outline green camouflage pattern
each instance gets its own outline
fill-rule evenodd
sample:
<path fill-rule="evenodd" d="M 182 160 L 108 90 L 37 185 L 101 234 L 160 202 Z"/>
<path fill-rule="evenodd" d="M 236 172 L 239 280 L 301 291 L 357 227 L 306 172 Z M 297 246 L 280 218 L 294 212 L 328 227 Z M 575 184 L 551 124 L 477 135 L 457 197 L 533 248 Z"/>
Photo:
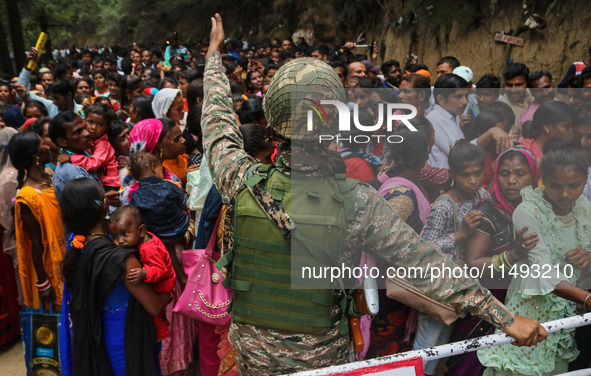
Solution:
<path fill-rule="evenodd" d="M 339 261 L 353 267 L 358 265 L 361 249 L 379 259 L 379 264 L 410 267 L 441 265 L 452 268 L 456 265 L 437 248 L 422 241 L 419 235 L 400 219 L 393 208 L 369 185 L 359 182 L 355 205 L 356 218 L 348 224 L 343 250 Z M 213 181 L 220 193 L 225 204 L 232 205 L 236 194 L 247 180 L 257 175 L 262 163 L 247 155 L 243 148 L 243 142 L 232 106 L 229 81 L 225 75 L 219 52 L 208 52 L 204 80 L 205 99 L 203 107 L 202 124 L 205 154 L 211 170 Z M 348 339 L 338 334 L 338 324 L 326 335 L 311 335 L 282 333 L 242 324 L 233 323 L 230 329 L 230 340 L 239 354 L 237 361 L 242 374 L 281 374 L 303 369 L 347 362 Z M 506 330 L 513 322 L 513 314 L 476 281 L 469 278 L 440 278 L 431 282 L 429 278 L 412 280 L 413 284 L 432 298 L 452 305 L 461 316 L 469 312 L 493 324 L 500 330 Z M 276 165 L 279 170 L 288 174 L 292 172 L 288 144 L 280 144 Z M 305 166 L 297 170 L 305 170 Z"/>
<path fill-rule="evenodd" d="M 311 137 L 316 134 L 338 134 L 338 118 L 336 108 L 328 105 L 325 109 L 329 121 L 320 122 L 320 126 L 316 127 L 314 134 L 307 130 L 306 115 L 309 110 L 310 99 L 318 103 L 323 99 L 345 102 L 346 98 L 342 82 L 338 76 L 329 65 L 317 59 L 311 58 L 299 58 L 291 61 L 282 66 L 276 73 L 270 83 L 267 93 L 263 99 L 263 108 L 268 124 L 281 136 L 288 139 L 299 139 L 303 137 Z M 301 115 L 294 117 L 294 111 Z M 299 119 L 295 124 L 294 119 Z"/>
<path fill-rule="evenodd" d="M 238 353 L 237 363 L 240 375 L 250 375 L 254 376 L 267 375 L 287 374 L 312 369 L 321 368 L 348 362 L 352 347 L 348 336 L 339 334 L 338 326 L 323 335 L 297 334 L 299 335 L 288 334 L 269 329 L 262 330 L 251 325 L 231 323 L 228 339 Z"/>

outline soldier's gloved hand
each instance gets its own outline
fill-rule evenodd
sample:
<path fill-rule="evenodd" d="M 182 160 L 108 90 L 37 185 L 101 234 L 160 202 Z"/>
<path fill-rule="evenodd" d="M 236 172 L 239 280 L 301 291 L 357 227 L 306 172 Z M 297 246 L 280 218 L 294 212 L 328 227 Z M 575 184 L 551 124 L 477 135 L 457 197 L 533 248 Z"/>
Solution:
<path fill-rule="evenodd" d="M 210 38 L 209 51 L 216 51 L 214 50 L 220 51 L 223 45 L 225 36 L 223 26 L 222 19 L 218 12 L 214 17 L 211 17 L 212 28 L 211 29 Z"/>
<path fill-rule="evenodd" d="M 547 331 L 541 325 L 538 321 L 517 315 L 515 315 L 513 323 L 505 332 L 515 339 L 515 342 L 511 343 L 516 346 L 532 346 L 544 340 L 548 335 Z"/>

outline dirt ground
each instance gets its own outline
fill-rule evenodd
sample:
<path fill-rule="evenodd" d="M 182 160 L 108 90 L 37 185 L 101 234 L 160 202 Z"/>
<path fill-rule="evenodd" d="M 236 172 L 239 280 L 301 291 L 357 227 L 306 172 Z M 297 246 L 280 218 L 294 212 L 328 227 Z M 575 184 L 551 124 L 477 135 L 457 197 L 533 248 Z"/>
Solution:
<path fill-rule="evenodd" d="M 0 373 L 4 376 L 21 376 L 26 375 L 26 371 L 22 344 L 20 339 L 4 347 L 0 348 Z"/>

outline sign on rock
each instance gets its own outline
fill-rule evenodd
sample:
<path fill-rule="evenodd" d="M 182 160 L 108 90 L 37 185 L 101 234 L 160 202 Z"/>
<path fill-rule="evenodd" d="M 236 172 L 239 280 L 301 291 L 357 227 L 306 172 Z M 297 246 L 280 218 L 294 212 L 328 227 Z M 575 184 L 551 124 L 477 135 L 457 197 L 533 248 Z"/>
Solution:
<path fill-rule="evenodd" d="M 496 33 L 494 37 L 495 41 L 497 41 L 514 45 L 518 46 L 523 47 L 525 40 L 522 38 L 517 37 L 500 33 Z"/>

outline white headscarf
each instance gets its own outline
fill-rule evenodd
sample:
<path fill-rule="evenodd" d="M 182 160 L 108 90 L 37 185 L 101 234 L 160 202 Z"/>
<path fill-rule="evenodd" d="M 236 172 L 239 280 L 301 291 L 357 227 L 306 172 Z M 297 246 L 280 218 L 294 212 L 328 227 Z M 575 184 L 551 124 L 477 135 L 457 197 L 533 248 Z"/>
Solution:
<path fill-rule="evenodd" d="M 182 95 L 182 91 L 178 89 L 166 88 L 158 91 L 155 95 L 152 102 L 152 108 L 156 119 L 166 117 L 169 110 L 172 104 L 178 95 Z"/>

